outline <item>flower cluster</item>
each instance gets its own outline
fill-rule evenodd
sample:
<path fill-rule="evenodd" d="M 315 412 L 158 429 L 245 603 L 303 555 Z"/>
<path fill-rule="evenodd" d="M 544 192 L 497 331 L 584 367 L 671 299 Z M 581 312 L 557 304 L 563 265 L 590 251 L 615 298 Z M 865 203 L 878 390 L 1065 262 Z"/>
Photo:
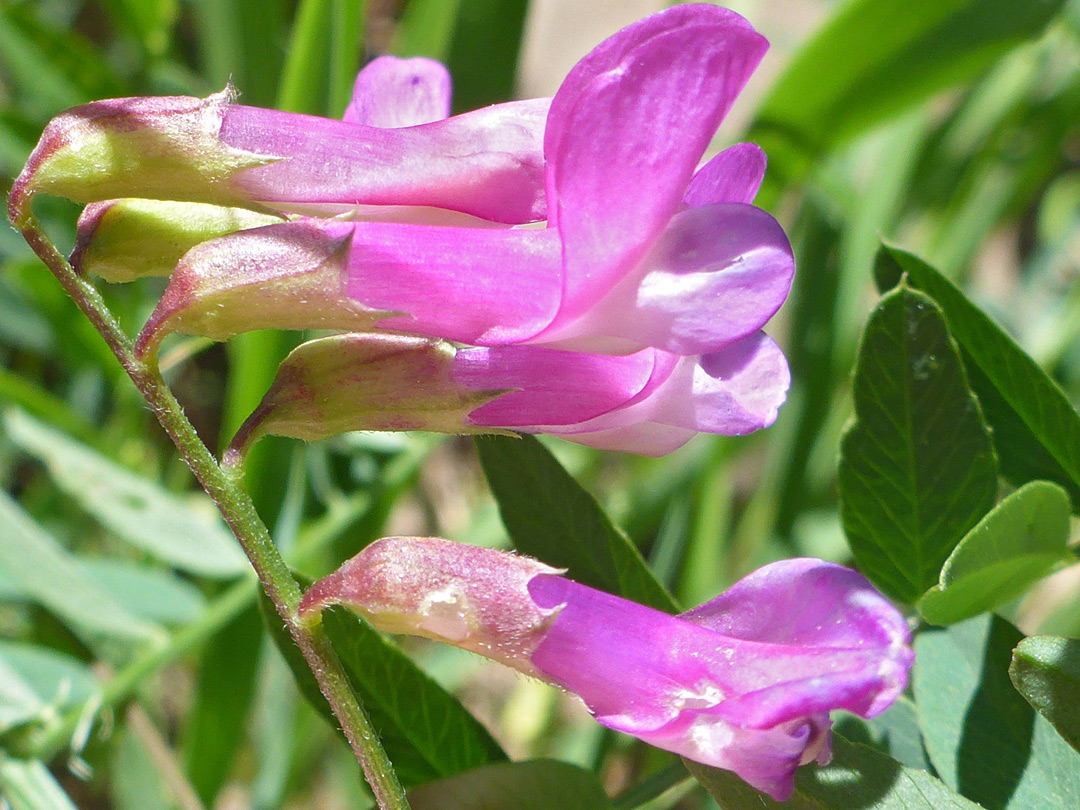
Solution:
<path fill-rule="evenodd" d="M 865 578 L 850 569 L 813 559 L 790 559 L 761 568 L 711 601 L 676 617 L 576 583 L 547 565 L 527 557 L 430 538 L 389 538 L 378 541 L 310 588 L 300 604 L 301 621 L 313 622 L 328 605 L 346 605 L 385 632 L 419 635 L 476 652 L 577 694 L 601 724 L 699 762 L 733 771 L 750 784 L 781 801 L 791 796 L 796 767 L 811 761 L 828 762 L 830 755 L 830 710 L 843 709 L 869 718 L 885 710 L 904 689 L 913 657 L 905 619 Z"/>
<path fill-rule="evenodd" d="M 506 103 L 450 118 L 450 81 L 444 67 L 429 60 L 376 59 L 362 71 L 342 122 L 238 105 L 230 90 L 209 98 L 142 98 L 95 102 L 53 120 L 11 193 L 11 216 L 19 222 L 34 192 L 58 193 L 87 204 L 73 258 L 81 270 L 125 280 L 141 250 L 146 272 L 171 275 L 168 288 L 136 343 L 140 353 L 151 354 L 167 334 L 180 332 L 220 339 L 258 328 L 329 329 L 353 333 L 291 358 L 294 379 L 304 378 L 308 423 L 289 429 L 267 401 L 246 435 L 273 429 L 292 435 L 323 435 L 329 422 L 372 428 L 382 419 L 336 395 L 344 386 L 385 388 L 364 359 L 398 346 L 407 354 L 420 338 L 464 344 L 458 351 L 443 343 L 439 396 L 478 404 L 470 410 L 404 419 L 411 426 L 456 431 L 509 430 L 555 434 L 595 446 L 660 456 L 701 431 L 741 435 L 772 423 L 789 385 L 787 365 L 775 343 L 760 331 L 787 296 L 794 268 L 789 243 L 775 219 L 751 204 L 766 169 L 763 153 L 753 144 L 739 144 L 700 164 L 717 128 L 768 45 L 738 14 L 709 5 L 684 5 L 647 18 L 606 40 L 573 68 L 553 98 Z M 416 403 L 431 389 L 429 380 L 396 374 L 395 385 Z M 357 362 L 323 362 L 331 353 L 347 359 L 353 351 Z"/>

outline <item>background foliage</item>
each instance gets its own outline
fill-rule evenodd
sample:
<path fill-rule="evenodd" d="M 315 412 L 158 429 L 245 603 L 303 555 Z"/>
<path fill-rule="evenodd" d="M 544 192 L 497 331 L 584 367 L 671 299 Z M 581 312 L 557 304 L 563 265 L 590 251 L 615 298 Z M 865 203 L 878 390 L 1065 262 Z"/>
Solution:
<path fill-rule="evenodd" d="M 309 446 L 268 438 L 250 454 L 246 483 L 289 563 L 308 578 L 322 575 L 383 533 L 433 534 L 526 551 L 569 569 L 579 579 L 662 608 L 700 603 L 762 562 L 804 554 L 856 564 L 920 623 L 912 693 L 875 722 L 841 719 L 834 767 L 804 770 L 792 808 L 1066 808 L 1079 806 L 1080 578 L 1072 543 L 1080 493 L 1080 185 L 1080 3 L 1071 0 L 871 0 L 731 3 L 775 42 L 756 100 L 716 141 L 756 140 L 769 152 L 770 170 L 759 200 L 791 233 L 799 267 L 792 296 L 772 328 L 792 363 L 793 390 L 776 426 L 749 438 L 702 437 L 662 461 L 598 453 L 556 442 L 484 438 L 475 443 L 429 436 L 356 434 Z M 0 745 L 0 797 L 16 810 L 369 807 L 353 756 L 321 715 L 279 625 L 259 612 L 258 588 L 231 538 L 97 335 L 11 230 L 0 235 Z M 212 93 L 231 78 L 246 103 L 335 116 L 344 109 L 357 67 L 378 52 L 435 56 L 451 65 L 459 110 L 512 97 L 519 54 L 544 13 L 592 20 L 584 4 L 514 0 L 11 0 L 0 4 L 0 168 L 9 184 L 53 114 L 107 96 Z M 500 800 L 521 808 L 758 808 L 772 804 L 728 774 L 692 766 L 596 727 L 569 699 L 451 649 L 390 642 L 343 616 L 333 618 L 335 641 L 409 786 L 415 807 L 466 808 Z M 220 447 L 259 400 L 297 335 L 255 332 L 219 346 L 184 338 L 167 345 L 163 361 L 174 389 L 209 446 Z M 135 332 L 161 293 L 160 280 L 103 289 L 128 332 Z M 60 247 L 71 247 L 76 207 L 48 198 L 38 212 Z"/>

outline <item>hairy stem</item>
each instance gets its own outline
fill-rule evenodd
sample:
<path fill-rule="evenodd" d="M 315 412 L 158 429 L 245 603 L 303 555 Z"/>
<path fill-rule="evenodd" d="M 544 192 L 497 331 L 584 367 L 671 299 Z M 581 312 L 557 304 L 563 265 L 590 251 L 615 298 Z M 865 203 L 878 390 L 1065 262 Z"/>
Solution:
<path fill-rule="evenodd" d="M 15 224 L 25 239 L 96 328 L 154 412 L 198 480 L 216 504 L 247 555 L 261 583 L 306 660 L 351 745 L 381 810 L 407 810 L 408 804 L 394 771 L 321 626 L 305 627 L 298 622 L 296 611 L 302 593 L 239 481 L 239 472 L 223 469 L 196 433 L 155 366 L 137 358 L 131 341 L 122 330 L 93 285 L 79 276 L 43 232 L 36 220 L 28 216 Z"/>

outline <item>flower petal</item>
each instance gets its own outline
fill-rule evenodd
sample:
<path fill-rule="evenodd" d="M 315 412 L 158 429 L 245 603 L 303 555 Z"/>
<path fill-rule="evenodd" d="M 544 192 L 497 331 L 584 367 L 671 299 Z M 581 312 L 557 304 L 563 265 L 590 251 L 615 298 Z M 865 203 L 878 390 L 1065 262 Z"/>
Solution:
<path fill-rule="evenodd" d="M 796 667 L 783 674 L 774 662 L 747 663 L 747 674 L 759 666 L 778 682 L 775 687 L 749 690 L 741 697 L 719 708 L 725 717 L 753 727 L 766 727 L 798 717 L 839 707 L 870 717 L 884 710 L 904 690 L 913 654 L 908 646 L 910 634 L 902 615 L 863 577 L 851 569 L 814 559 L 791 559 L 764 566 L 709 602 L 684 614 L 680 617 L 728 637 L 777 645 L 863 653 L 876 651 L 877 662 L 866 668 L 848 667 L 846 672 L 838 671 L 827 688 L 815 673 Z"/>
<path fill-rule="evenodd" d="M 589 446 L 653 456 L 663 455 L 676 449 L 701 431 L 726 435 L 742 435 L 768 426 L 774 421 L 790 384 L 790 375 L 783 353 L 768 336 L 758 333 L 717 353 L 700 357 L 680 357 L 657 351 L 657 357 L 665 357 L 672 363 L 648 390 L 648 396 L 641 396 L 619 409 L 564 429 L 548 426 L 541 430 Z"/>
<path fill-rule="evenodd" d="M 559 142 L 566 133 L 566 127 L 560 124 L 593 79 L 617 68 L 635 48 L 660 34 L 690 25 L 724 25 L 754 31 L 749 22 L 734 12 L 720 7 L 697 4 L 677 6 L 649 16 L 622 29 L 595 47 L 570 70 L 552 101 L 549 119 L 557 123 L 545 132 L 545 154 L 555 154 Z M 555 195 L 555 175 L 549 168 L 547 181 L 549 198 Z M 557 209 L 550 212 L 552 224 L 557 224 Z"/>
<path fill-rule="evenodd" d="M 739 143 L 719 153 L 695 173 L 683 197 L 683 202 L 690 207 L 723 203 L 752 203 L 762 183 L 766 169 L 767 159 L 763 150 L 754 143 Z"/>
<path fill-rule="evenodd" d="M 395 128 L 415 126 L 449 118 L 451 107 L 451 77 L 446 67 L 440 62 L 425 58 L 400 59 L 390 55 L 383 55 L 373 60 L 360 71 L 354 85 L 352 100 L 343 117 L 344 122 L 380 128 Z"/>
<path fill-rule="evenodd" d="M 294 203 L 421 205 L 460 211 L 497 222 L 520 223 L 544 219 L 542 133 L 549 100 L 540 99 L 496 105 L 441 121 L 400 129 L 380 129 L 315 117 L 235 105 L 227 106 L 220 132 L 221 141 L 237 150 L 281 158 L 270 165 L 243 172 L 230 181 L 253 199 L 285 211 Z"/>
<path fill-rule="evenodd" d="M 404 316 L 379 322 L 380 328 L 454 340 L 475 345 L 496 345 L 524 340 L 543 328 L 551 320 L 558 305 L 560 270 L 559 246 L 555 232 L 545 229 L 500 230 L 404 225 L 392 223 L 356 223 L 348 259 L 347 295 L 369 308 L 399 312 Z"/>
<path fill-rule="evenodd" d="M 536 339 L 571 348 L 595 346 L 597 335 L 634 345 L 648 345 L 687 356 L 715 352 L 757 331 L 775 314 L 787 296 L 795 269 L 791 246 L 780 225 L 769 214 L 748 204 L 726 203 L 688 209 L 676 215 L 639 266 L 580 317 L 559 330 L 549 329 Z"/>
<path fill-rule="evenodd" d="M 544 149 L 549 166 L 549 205 L 563 238 L 566 269 L 564 306 L 555 324 L 578 317 L 638 261 L 677 210 L 694 169 L 719 124 L 767 47 L 766 40 L 743 23 L 733 23 L 731 15 L 714 16 L 699 5 L 700 17 L 687 13 L 683 27 L 665 30 L 628 50 L 618 63 L 581 86 L 576 82 L 569 86 L 579 91 L 571 104 L 558 103 L 549 117 Z"/>
<path fill-rule="evenodd" d="M 468 423 L 479 426 L 503 427 L 528 430 L 537 426 L 573 424 L 604 414 L 631 401 L 649 383 L 655 363 L 654 351 L 649 350 L 626 356 L 610 356 L 560 351 L 528 346 L 509 347 L 460 349 L 455 360 L 454 381 L 475 391 L 512 389 L 469 414 Z"/>
<path fill-rule="evenodd" d="M 141 357 L 154 350 L 165 336 L 175 331 L 223 340 L 240 333 L 260 329 L 334 329 L 365 332 L 391 313 L 368 310 L 345 294 L 345 263 L 352 227 L 350 223 L 314 220 L 299 220 L 245 230 L 206 241 L 188 251 L 179 262 L 164 293 L 136 341 L 136 351 Z"/>

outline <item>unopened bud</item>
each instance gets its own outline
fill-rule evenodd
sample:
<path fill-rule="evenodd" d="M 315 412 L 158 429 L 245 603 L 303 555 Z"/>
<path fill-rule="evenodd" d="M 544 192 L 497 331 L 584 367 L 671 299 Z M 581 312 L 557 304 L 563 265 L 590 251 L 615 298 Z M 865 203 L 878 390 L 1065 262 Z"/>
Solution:
<path fill-rule="evenodd" d="M 136 342 L 136 351 L 141 357 L 154 350 L 166 335 L 176 332 L 223 340 L 243 332 L 261 329 L 326 329 L 364 331 L 392 313 L 369 309 L 345 296 L 345 259 L 351 233 L 350 223 L 304 220 L 242 231 L 202 243 L 185 254 L 176 268 L 167 289 Z"/>
<path fill-rule="evenodd" d="M 453 378 L 454 349 L 442 341 L 406 336 L 359 334 L 341 334 L 306 342 L 296 349 L 281 363 L 275 381 L 254 413 L 242 424 L 226 455 L 227 463 L 236 464 L 253 442 L 266 433 L 312 441 L 354 430 L 422 430 L 455 434 L 504 432 L 493 428 L 467 425 L 467 414 L 504 392 L 469 389 Z"/>
<path fill-rule="evenodd" d="M 541 574 L 561 574 L 559 570 L 531 558 L 435 538 L 396 537 L 378 540 L 308 590 L 299 605 L 300 620 L 313 623 L 321 610 L 334 605 L 345 605 L 384 632 L 421 636 L 470 650 L 541 678 L 529 659 L 561 608 L 541 608 L 529 593 L 529 581 Z"/>
<path fill-rule="evenodd" d="M 206 204 L 138 199 L 121 199 L 88 204 L 79 219 L 75 246 L 70 262 L 80 273 L 97 275 L 109 282 L 120 283 L 143 277 L 171 275 L 183 255 L 198 244 L 219 236 L 281 221 L 280 217 L 247 210 Z"/>
<path fill-rule="evenodd" d="M 227 180 L 240 171 L 273 163 L 280 159 L 272 154 L 259 154 L 225 144 L 219 136 L 224 116 L 235 92 L 230 87 L 205 99 L 189 97 L 162 97 L 111 99 L 78 106 L 52 119 L 16 181 L 9 196 L 9 216 L 17 226 L 29 215 L 29 199 L 38 192 L 60 195 L 81 203 L 136 196 L 159 199 L 180 199 L 229 205 L 251 205 L 250 196 L 229 185 Z"/>

